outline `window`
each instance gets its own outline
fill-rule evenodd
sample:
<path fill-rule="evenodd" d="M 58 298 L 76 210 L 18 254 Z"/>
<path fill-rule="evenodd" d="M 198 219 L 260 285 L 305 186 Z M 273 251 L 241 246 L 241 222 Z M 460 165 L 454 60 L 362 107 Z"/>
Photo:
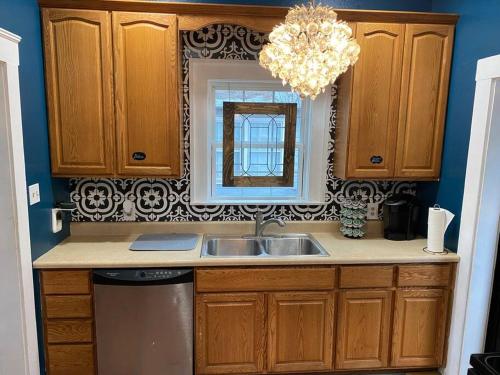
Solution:
<path fill-rule="evenodd" d="M 253 61 L 213 60 L 191 59 L 190 64 L 191 154 L 191 204 L 235 204 L 268 203 L 290 204 L 323 203 L 326 186 L 327 151 L 329 135 L 330 93 L 319 96 L 315 101 L 305 100 L 282 85 L 281 81 L 272 78 L 269 73 Z M 223 156 L 224 104 L 229 102 L 242 103 L 266 103 L 273 104 L 292 103 L 296 106 L 293 186 L 223 186 Z M 252 150 L 253 172 L 265 175 L 269 163 L 268 134 L 266 129 L 254 129 Z M 239 173 L 237 165 L 249 167 L 249 155 L 243 155 L 249 150 L 243 146 L 235 150 L 235 173 Z M 282 161 L 284 149 L 278 145 L 275 156 Z M 249 141 L 249 135 L 243 135 L 242 142 Z M 272 164 L 282 168 L 279 162 L 273 161 Z"/>

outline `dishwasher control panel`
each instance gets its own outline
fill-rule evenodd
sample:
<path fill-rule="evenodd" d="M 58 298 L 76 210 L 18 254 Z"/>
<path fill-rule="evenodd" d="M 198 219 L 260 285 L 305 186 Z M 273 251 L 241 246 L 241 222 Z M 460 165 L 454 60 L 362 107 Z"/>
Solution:
<path fill-rule="evenodd" d="M 162 268 L 164 269 L 117 269 L 95 270 L 93 272 L 94 276 L 109 280 L 134 282 L 149 281 L 158 281 L 175 279 L 194 272 L 192 269 L 186 269 L 182 268 L 176 269 L 167 268 L 169 269 Z"/>

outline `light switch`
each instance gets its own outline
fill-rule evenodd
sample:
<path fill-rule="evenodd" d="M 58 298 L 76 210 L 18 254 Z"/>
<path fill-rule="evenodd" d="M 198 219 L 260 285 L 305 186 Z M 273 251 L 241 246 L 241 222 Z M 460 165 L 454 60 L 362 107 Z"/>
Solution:
<path fill-rule="evenodd" d="M 29 201 L 30 205 L 33 205 L 39 203 L 41 199 L 40 192 L 40 188 L 38 183 L 34 184 L 29 186 Z"/>

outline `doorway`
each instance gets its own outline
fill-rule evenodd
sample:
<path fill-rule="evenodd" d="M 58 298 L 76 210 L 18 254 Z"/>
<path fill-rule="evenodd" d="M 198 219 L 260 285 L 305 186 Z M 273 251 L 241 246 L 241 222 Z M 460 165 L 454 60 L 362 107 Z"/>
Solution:
<path fill-rule="evenodd" d="M 18 44 L 21 38 L 0 28 L 0 200 L 0 369 L 0 374 L 39 375 L 39 370 L 31 258 L 25 172 L 18 71 Z"/>

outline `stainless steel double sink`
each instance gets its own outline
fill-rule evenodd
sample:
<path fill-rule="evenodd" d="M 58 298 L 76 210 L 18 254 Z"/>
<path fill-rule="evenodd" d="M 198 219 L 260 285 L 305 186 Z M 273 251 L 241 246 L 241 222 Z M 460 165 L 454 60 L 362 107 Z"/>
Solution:
<path fill-rule="evenodd" d="M 277 235 L 257 237 L 249 236 L 228 236 L 206 235 L 203 240 L 201 256 L 204 257 L 273 257 L 296 256 L 302 257 L 319 256 L 329 256 L 325 249 L 309 234 L 288 234 L 284 235 Z"/>

